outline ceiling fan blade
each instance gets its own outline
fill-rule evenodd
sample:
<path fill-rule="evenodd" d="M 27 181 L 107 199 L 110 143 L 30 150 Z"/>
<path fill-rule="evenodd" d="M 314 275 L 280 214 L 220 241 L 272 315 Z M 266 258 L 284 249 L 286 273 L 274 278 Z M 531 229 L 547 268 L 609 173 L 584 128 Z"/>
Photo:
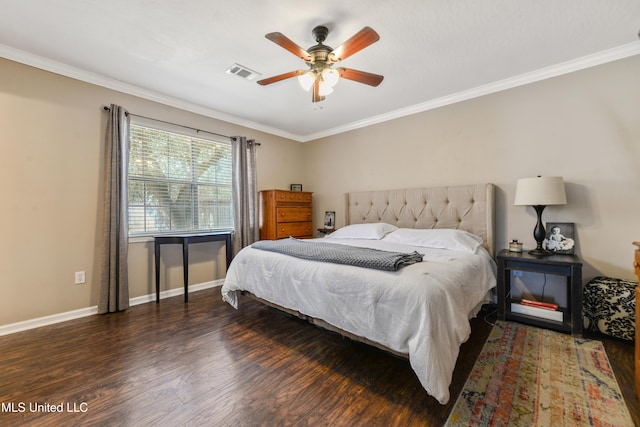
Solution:
<path fill-rule="evenodd" d="M 371 27 L 364 27 L 364 28 L 342 44 L 342 45 L 332 51 L 329 56 L 332 62 L 337 62 L 343 60 L 365 48 L 379 40 L 379 35 Z"/>
<path fill-rule="evenodd" d="M 297 71 L 293 71 L 274 76 L 270 77 L 257 81 L 258 84 L 263 85 L 267 85 L 278 82 L 283 80 L 301 75 L 305 73 L 305 71 L 301 70 L 295 70 Z"/>
<path fill-rule="evenodd" d="M 312 102 L 319 102 L 324 100 L 326 96 L 321 96 L 320 93 L 320 79 L 316 79 L 313 85 L 312 92 Z"/>
<path fill-rule="evenodd" d="M 353 69 L 343 68 L 336 68 L 340 75 L 340 77 L 358 82 L 372 86 L 377 86 L 381 83 L 384 78 L 384 76 L 366 72 Z"/>
<path fill-rule="evenodd" d="M 284 35 L 278 32 L 265 34 L 265 37 L 305 61 L 310 61 L 311 57 L 309 53 Z"/>

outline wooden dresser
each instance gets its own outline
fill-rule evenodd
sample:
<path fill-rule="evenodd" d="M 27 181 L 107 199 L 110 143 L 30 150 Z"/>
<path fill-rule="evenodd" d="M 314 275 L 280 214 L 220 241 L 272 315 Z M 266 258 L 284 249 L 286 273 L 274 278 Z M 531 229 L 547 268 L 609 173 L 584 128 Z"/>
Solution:
<path fill-rule="evenodd" d="M 636 325 L 635 332 L 635 385 L 637 397 L 640 398 L 640 288 L 636 287 L 636 307 L 635 305 L 636 312 L 635 321 Z M 634 242 L 634 245 L 637 247 L 635 251 L 634 265 L 635 273 L 638 276 L 640 284 L 640 242 Z"/>
<path fill-rule="evenodd" d="M 266 190 L 260 192 L 261 206 L 261 222 L 260 235 L 262 240 L 272 240 L 286 238 L 290 236 L 298 238 L 313 238 L 312 211 L 312 192 L 297 192 L 282 190 Z"/>

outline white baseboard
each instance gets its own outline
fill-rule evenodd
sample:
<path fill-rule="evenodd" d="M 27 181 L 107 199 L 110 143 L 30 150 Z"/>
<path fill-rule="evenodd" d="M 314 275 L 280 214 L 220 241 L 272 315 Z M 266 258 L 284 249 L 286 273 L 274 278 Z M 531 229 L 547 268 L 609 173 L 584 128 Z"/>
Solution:
<path fill-rule="evenodd" d="M 97 306 L 93 306 L 57 314 L 42 317 L 6 325 L 0 326 L 0 336 L 58 323 L 79 318 L 97 314 Z M 220 279 L 213 281 L 190 285 L 188 289 L 189 293 L 223 285 L 224 279 Z M 155 302 L 155 293 L 129 299 L 130 301 L 130 306 L 138 305 L 151 302 Z M 180 287 L 160 292 L 160 298 L 163 299 L 184 294 L 184 288 Z"/>

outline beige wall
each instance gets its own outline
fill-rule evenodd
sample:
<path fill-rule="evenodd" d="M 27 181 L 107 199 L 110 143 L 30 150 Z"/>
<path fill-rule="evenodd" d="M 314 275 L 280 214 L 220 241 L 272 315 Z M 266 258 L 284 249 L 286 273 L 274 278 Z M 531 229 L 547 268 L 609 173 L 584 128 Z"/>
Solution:
<path fill-rule="evenodd" d="M 125 106 L 130 112 L 228 135 L 245 135 L 260 141 L 258 178 L 260 188 L 285 188 L 302 174 L 302 144 L 289 140 L 173 108 L 5 60 L 0 58 L 0 192 L 1 196 L 0 223 L 4 226 L 0 248 L 0 326 L 97 305 L 98 265 L 102 243 L 98 236 L 101 222 L 101 181 L 105 126 L 107 115 L 101 108 L 112 103 Z M 154 292 L 153 247 L 152 242 L 139 242 L 129 245 L 130 297 L 144 296 Z M 224 249 L 220 243 L 206 243 L 192 246 L 190 253 L 190 284 L 201 283 L 224 277 Z M 171 245 L 162 248 L 162 290 L 182 287 L 181 253 L 179 246 Z M 74 285 L 75 271 L 86 271 L 87 284 Z"/>
<path fill-rule="evenodd" d="M 632 241 L 640 239 L 640 115 L 640 84 L 640 57 L 636 57 L 304 144 L 248 129 L 0 59 L 0 221 L 4 226 L 0 257 L 0 326 L 96 305 L 101 213 L 100 182 L 106 114 L 100 108 L 114 102 L 134 113 L 230 135 L 244 135 L 262 142 L 258 152 L 259 189 L 286 188 L 292 183 L 302 183 L 305 190 L 314 192 L 314 217 L 317 225 L 322 223 L 324 210 L 336 210 L 340 226 L 344 192 L 356 190 L 459 184 L 489 181 L 497 184 L 497 246 L 504 247 L 508 239 L 518 238 L 530 246 L 535 218 L 531 208 L 512 206 L 516 179 L 538 175 L 562 175 L 567 183 L 568 206 L 546 208 L 544 221 L 576 222 L 579 252 L 585 261 L 585 278 L 600 274 L 632 279 Z M 130 245 L 130 282 L 132 298 L 153 292 L 153 254 L 149 241 Z M 193 246 L 190 283 L 200 283 L 224 277 L 224 257 L 221 245 L 214 243 Z M 182 287 L 181 258 L 178 247 L 163 247 L 163 289 Z M 86 270 L 87 284 L 74 285 L 74 271 Z"/>
<path fill-rule="evenodd" d="M 339 227 L 343 218 L 343 194 L 350 191 L 489 182 L 497 184 L 497 246 L 504 249 L 509 239 L 518 238 L 529 247 L 536 246 L 532 234 L 535 224 L 535 213 L 531 207 L 513 206 L 516 179 L 524 177 L 560 175 L 565 178 L 568 201 L 566 206 L 548 207 L 543 214 L 543 222 L 575 222 L 578 250 L 584 261 L 583 276 L 587 279 L 599 274 L 635 280 L 632 269 L 633 241 L 640 240 L 640 55 L 582 71 L 467 101 L 305 144 L 306 180 L 313 183 L 314 199 L 314 221 L 322 223 L 324 210 L 335 210 Z M 323 163 L 314 159 L 330 159 Z"/>

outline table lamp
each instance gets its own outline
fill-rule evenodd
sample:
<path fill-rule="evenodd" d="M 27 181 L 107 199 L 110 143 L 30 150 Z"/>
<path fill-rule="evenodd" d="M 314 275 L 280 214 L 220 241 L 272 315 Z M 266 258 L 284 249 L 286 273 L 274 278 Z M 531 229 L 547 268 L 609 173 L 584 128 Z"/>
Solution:
<path fill-rule="evenodd" d="M 540 176 L 532 178 L 525 178 L 517 180 L 514 205 L 522 205 L 533 206 L 537 214 L 537 223 L 534 229 L 533 235 L 537 243 L 536 248 L 528 252 L 533 255 L 544 256 L 550 255 L 552 253 L 542 248 L 542 244 L 545 238 L 546 234 L 542 221 L 542 213 L 545 207 L 549 205 L 562 205 L 567 203 L 564 184 L 562 177 L 545 177 Z"/>

